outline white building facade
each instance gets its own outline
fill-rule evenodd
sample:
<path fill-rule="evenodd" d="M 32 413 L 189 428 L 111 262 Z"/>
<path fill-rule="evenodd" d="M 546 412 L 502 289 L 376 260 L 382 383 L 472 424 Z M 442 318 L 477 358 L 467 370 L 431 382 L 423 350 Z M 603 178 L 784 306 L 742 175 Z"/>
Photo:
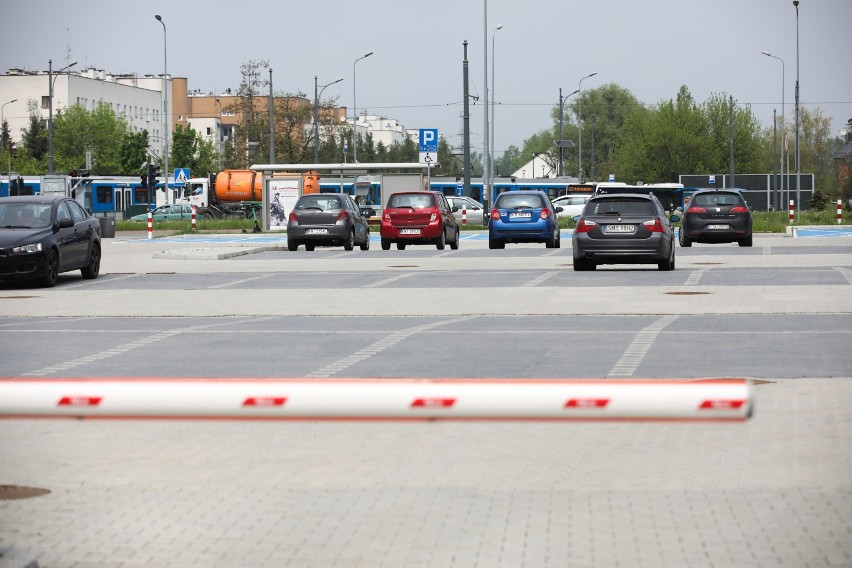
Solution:
<path fill-rule="evenodd" d="M 148 130 L 150 143 L 155 149 L 163 142 L 162 98 L 163 78 L 154 76 L 112 75 L 92 67 L 78 73 L 53 74 L 53 116 L 72 105 L 78 105 L 91 112 L 100 103 L 108 104 L 118 116 L 122 116 L 132 132 Z M 4 105 L 3 118 L 8 124 L 12 140 L 16 142 L 21 140 L 23 130 L 29 127 L 29 102 L 35 101 L 42 119 L 47 120 L 49 116 L 49 84 L 48 73 L 43 71 L 31 72 L 12 68 L 8 73 L 0 76 L 0 104 L 17 99 L 15 103 Z M 171 88 L 171 79 L 168 80 L 167 93 Z"/>

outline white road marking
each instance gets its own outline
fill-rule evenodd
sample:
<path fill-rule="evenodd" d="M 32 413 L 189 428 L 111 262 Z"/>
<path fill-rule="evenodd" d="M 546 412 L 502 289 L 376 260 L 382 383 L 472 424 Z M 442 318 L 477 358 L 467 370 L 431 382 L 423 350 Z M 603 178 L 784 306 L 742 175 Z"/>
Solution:
<path fill-rule="evenodd" d="M 676 315 L 670 315 L 661 318 L 637 333 L 636 336 L 620 359 L 615 364 L 609 372 L 607 376 L 612 378 L 621 377 L 632 377 L 637 368 L 642 362 L 656 339 L 662 330 L 680 317 Z"/>

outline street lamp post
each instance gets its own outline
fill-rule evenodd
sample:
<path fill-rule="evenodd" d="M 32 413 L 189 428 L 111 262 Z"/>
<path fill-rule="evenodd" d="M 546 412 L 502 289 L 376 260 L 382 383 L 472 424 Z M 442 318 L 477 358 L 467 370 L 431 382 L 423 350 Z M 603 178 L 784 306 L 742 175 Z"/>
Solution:
<path fill-rule="evenodd" d="M 9 143 L 5 149 L 8 153 L 8 166 L 7 175 L 9 182 L 9 186 L 11 186 L 11 146 Z M 0 129 L 4 123 L 5 125 L 4 110 L 6 105 L 11 104 L 18 101 L 14 99 L 0 105 Z M 8 139 L 11 141 L 11 138 Z"/>
<path fill-rule="evenodd" d="M 579 182 L 583 183 L 582 170 L 582 119 L 581 106 L 582 102 L 581 93 L 578 99 L 578 174 Z M 584 80 L 594 76 L 598 73 L 594 72 L 580 79 L 578 87 L 578 92 L 581 92 L 583 79 Z"/>
<path fill-rule="evenodd" d="M 497 32 L 503 28 L 503 25 L 498 25 L 492 33 L 492 50 L 491 61 L 492 65 L 491 72 L 491 119 L 489 127 L 490 135 L 490 143 L 489 178 L 488 183 L 489 187 L 493 184 L 494 172 L 494 160 L 493 158 L 495 149 L 494 136 L 494 130 L 495 116 L 494 109 L 496 101 L 494 94 L 495 90 L 495 37 Z"/>
<path fill-rule="evenodd" d="M 564 140 L 563 125 L 563 115 L 564 117 L 563 109 L 564 101 L 576 94 L 580 92 L 579 89 L 574 91 L 565 97 L 562 96 L 562 90 L 560 87 L 559 92 L 559 108 L 560 114 L 559 118 L 560 132 L 560 141 Z M 563 166 L 564 146 L 559 144 L 559 159 L 557 177 L 563 177 Z"/>
<path fill-rule="evenodd" d="M 800 195 L 800 144 L 799 140 L 800 120 L 800 112 L 799 107 L 800 95 L 799 72 L 799 13 L 798 8 L 799 4 L 799 0 L 794 0 L 793 4 L 796 10 L 796 73 L 795 96 L 795 149 L 796 171 L 796 218 L 798 221 L 801 208 Z"/>
<path fill-rule="evenodd" d="M 781 137 L 784 141 L 785 131 L 785 100 L 784 96 L 785 82 L 785 65 L 783 59 L 770 53 L 767 51 L 761 51 L 761 53 L 767 56 L 781 61 L 782 67 L 782 114 Z M 784 153 L 782 150 L 781 155 L 781 159 L 780 168 L 781 172 L 780 195 L 783 200 L 784 192 Z M 780 202 L 775 204 L 777 210 L 781 208 Z"/>
<path fill-rule="evenodd" d="M 332 82 L 322 86 L 321 90 L 318 91 L 318 77 L 315 75 L 315 95 L 314 118 L 314 144 L 315 150 L 314 154 L 315 158 L 314 163 L 319 164 L 319 158 L 318 151 L 319 145 L 318 122 L 319 114 L 318 110 L 319 106 L 319 98 L 326 87 L 340 82 L 344 79 L 342 77 Z"/>
<path fill-rule="evenodd" d="M 161 22 L 164 32 L 164 63 L 163 86 L 163 119 L 164 141 L 164 184 L 166 195 L 166 203 L 171 203 L 170 189 L 168 185 L 169 175 L 168 165 L 169 142 L 169 134 L 170 122 L 168 118 L 167 71 L 167 33 L 165 23 L 160 15 L 155 15 L 155 19 Z"/>
<path fill-rule="evenodd" d="M 356 66 L 357 62 L 370 56 L 375 53 L 371 51 L 356 59 L 353 64 L 353 163 L 357 163 L 357 139 L 358 137 L 357 128 L 358 117 L 357 113 L 356 92 Z"/>
<path fill-rule="evenodd" d="M 49 109 L 48 132 L 49 136 L 48 161 L 48 173 L 53 175 L 54 171 L 53 135 L 53 95 L 55 78 L 52 72 L 52 60 L 49 60 L 49 69 L 48 73 L 49 81 Z M 60 69 L 55 75 L 58 76 L 63 71 L 77 64 L 77 62 L 74 62 Z"/>
<path fill-rule="evenodd" d="M 219 114 L 217 121 L 217 139 L 218 161 L 218 169 L 221 173 L 222 169 L 222 158 L 223 160 L 222 151 L 223 153 L 222 145 L 223 139 L 222 116 L 222 110 L 220 98 L 216 96 L 215 101 L 218 106 Z"/>

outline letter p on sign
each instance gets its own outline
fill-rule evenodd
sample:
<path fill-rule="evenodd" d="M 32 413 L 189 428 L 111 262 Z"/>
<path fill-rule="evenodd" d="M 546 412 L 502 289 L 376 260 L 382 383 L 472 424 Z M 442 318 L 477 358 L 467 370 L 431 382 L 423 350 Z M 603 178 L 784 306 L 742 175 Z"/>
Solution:
<path fill-rule="evenodd" d="M 429 152 L 436 153 L 438 150 L 438 129 L 420 129 L 419 134 L 419 152 Z"/>

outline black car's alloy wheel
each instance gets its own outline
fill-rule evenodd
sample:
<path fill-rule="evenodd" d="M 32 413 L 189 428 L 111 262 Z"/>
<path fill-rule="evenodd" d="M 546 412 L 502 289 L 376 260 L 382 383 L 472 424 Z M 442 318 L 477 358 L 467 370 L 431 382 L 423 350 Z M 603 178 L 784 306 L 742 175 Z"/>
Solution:
<path fill-rule="evenodd" d="M 41 282 L 44 287 L 53 287 L 57 283 L 59 271 L 59 255 L 55 249 L 51 249 L 47 255 L 45 263 L 45 272 Z"/>
<path fill-rule="evenodd" d="M 88 279 L 95 279 L 99 274 L 101 255 L 100 245 L 97 243 L 93 243 L 90 251 L 89 260 L 89 264 L 81 270 L 83 278 Z"/>

